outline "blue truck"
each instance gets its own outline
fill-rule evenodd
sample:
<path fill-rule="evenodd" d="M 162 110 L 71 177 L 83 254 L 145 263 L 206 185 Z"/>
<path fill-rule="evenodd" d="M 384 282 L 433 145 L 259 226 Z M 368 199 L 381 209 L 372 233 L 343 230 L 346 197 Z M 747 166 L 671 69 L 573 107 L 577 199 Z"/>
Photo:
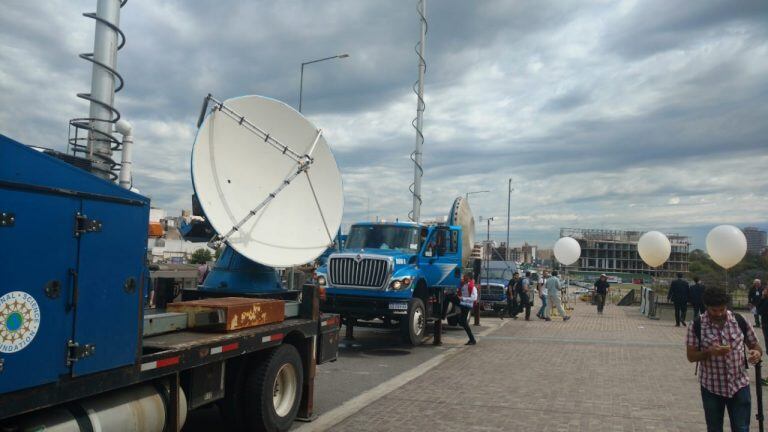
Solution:
<path fill-rule="evenodd" d="M 480 281 L 479 302 L 480 310 L 485 311 L 492 311 L 500 315 L 504 313 L 507 307 L 507 288 L 510 280 L 514 272 L 518 270 L 516 263 L 509 261 L 490 261 L 484 267 L 479 277 Z"/>
<path fill-rule="evenodd" d="M 288 430 L 297 416 L 311 419 L 315 365 L 337 358 L 339 316 L 319 314 L 317 288 L 305 285 L 301 302 L 290 312 L 287 300 L 285 321 L 227 333 L 186 330 L 187 314 L 164 314 L 142 309 L 147 282 L 146 244 L 150 199 L 90 174 L 58 153 L 47 154 L 0 135 L 0 244 L 16 246 L 0 263 L 4 279 L 0 292 L 0 430 L 64 430 L 179 431 L 189 410 L 218 403 L 231 430 Z M 179 328 L 158 329 L 161 321 L 180 318 L 169 315 L 184 315 Z"/>
<path fill-rule="evenodd" d="M 422 342 L 428 322 L 441 319 L 447 306 L 446 295 L 454 293 L 461 279 L 463 256 L 462 226 L 446 224 L 420 224 L 409 222 L 382 222 L 378 223 L 357 223 L 351 227 L 343 250 L 330 255 L 327 263 L 316 270 L 315 277 L 318 285 L 325 288 L 325 299 L 320 306 L 322 311 L 340 314 L 350 336 L 354 325 L 371 325 L 372 320 L 380 319 L 383 326 L 399 328 L 405 343 L 416 345 Z"/>

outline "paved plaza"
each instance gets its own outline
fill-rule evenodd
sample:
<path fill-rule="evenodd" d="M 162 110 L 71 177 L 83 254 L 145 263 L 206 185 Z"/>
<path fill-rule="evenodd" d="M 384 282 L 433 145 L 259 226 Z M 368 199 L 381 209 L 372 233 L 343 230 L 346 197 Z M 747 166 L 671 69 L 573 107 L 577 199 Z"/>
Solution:
<path fill-rule="evenodd" d="M 448 351 L 440 364 L 373 401 L 328 428 L 338 431 L 511 431 L 705 431 L 698 384 L 693 364 L 686 362 L 684 346 L 685 328 L 676 328 L 671 322 L 650 320 L 640 315 L 638 307 L 619 307 L 607 304 L 604 316 L 597 315 L 593 306 L 578 301 L 573 312 L 573 319 L 567 322 L 554 318 L 552 322 L 515 320 L 505 320 L 504 324 L 482 336 L 475 347 L 458 347 L 464 334 L 451 331 L 445 344 L 458 346 Z M 753 429 L 757 430 L 754 414 L 755 401 L 753 384 Z M 750 376 L 754 382 L 754 369 L 749 369 Z M 483 317 L 484 322 L 499 319 Z"/>

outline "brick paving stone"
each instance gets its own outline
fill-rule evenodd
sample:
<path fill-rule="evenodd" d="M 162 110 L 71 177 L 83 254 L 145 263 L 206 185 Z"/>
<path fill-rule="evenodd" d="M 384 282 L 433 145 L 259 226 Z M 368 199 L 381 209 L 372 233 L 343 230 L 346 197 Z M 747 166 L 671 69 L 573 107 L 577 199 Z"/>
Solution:
<path fill-rule="evenodd" d="M 684 346 L 685 328 L 678 328 L 667 321 L 654 321 L 641 316 L 638 307 L 606 306 L 604 316 L 597 315 L 594 306 L 576 302 L 571 321 L 510 321 L 480 340 L 475 347 L 462 347 L 440 365 L 372 403 L 333 427 L 334 431 L 406 431 L 423 432 L 435 430 L 492 431 L 703 431 L 705 427 L 694 363 L 686 362 Z M 755 412 L 755 399 L 753 390 L 753 416 Z M 753 417 L 752 429 L 758 430 Z"/>

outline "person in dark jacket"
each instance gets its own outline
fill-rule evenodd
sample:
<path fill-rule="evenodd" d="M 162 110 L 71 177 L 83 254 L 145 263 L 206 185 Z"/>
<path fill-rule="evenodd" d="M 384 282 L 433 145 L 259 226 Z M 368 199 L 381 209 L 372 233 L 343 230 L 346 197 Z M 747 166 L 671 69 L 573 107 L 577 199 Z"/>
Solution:
<path fill-rule="evenodd" d="M 760 279 L 755 279 L 752 286 L 749 291 L 748 296 L 748 301 L 753 312 L 755 322 L 754 327 L 761 327 L 760 319 L 760 315 L 757 309 L 759 305 L 762 298 L 763 290 L 762 285 Z"/>
<path fill-rule="evenodd" d="M 768 289 L 764 289 L 757 307 L 757 310 L 762 320 L 762 330 L 765 342 L 768 343 Z M 761 384 L 764 385 L 768 385 L 768 378 L 763 378 Z"/>
<path fill-rule="evenodd" d="M 513 277 L 509 282 L 507 286 L 507 307 L 509 316 L 516 319 L 519 312 L 518 295 L 518 288 L 521 283 L 519 272 L 516 271 L 513 273 Z"/>
<path fill-rule="evenodd" d="M 667 300 L 674 302 L 675 312 L 676 327 L 681 325 L 686 326 L 685 317 L 686 319 L 687 305 L 689 297 L 689 285 L 687 281 L 683 280 L 683 273 L 677 273 L 677 279 L 671 282 Z"/>
<path fill-rule="evenodd" d="M 607 274 L 601 274 L 598 280 L 594 283 L 595 293 L 595 302 L 597 306 L 597 310 L 598 314 L 603 314 L 603 311 L 607 294 L 610 287 L 610 285 L 607 281 Z"/>
<path fill-rule="evenodd" d="M 690 288 L 690 302 L 693 308 L 694 317 L 697 315 L 703 314 L 705 310 L 702 300 L 702 295 L 705 288 L 701 282 L 699 277 L 695 276 L 693 279 L 695 283 Z"/>

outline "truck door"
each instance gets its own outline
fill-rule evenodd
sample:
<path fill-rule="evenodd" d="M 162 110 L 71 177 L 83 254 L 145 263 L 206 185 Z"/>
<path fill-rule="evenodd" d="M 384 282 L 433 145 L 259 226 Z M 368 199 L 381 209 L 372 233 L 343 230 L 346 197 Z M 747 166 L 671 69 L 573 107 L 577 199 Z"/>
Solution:
<path fill-rule="evenodd" d="M 69 372 L 66 362 L 66 342 L 72 337 L 73 315 L 70 303 L 72 272 L 77 267 L 77 241 L 73 234 L 74 216 L 80 208 L 80 199 L 69 195 L 5 185 L 0 180 L 0 241 L 3 251 L 0 261 L 0 357 L 0 394 L 57 381 L 59 376 Z"/>
<path fill-rule="evenodd" d="M 420 255 L 420 266 L 426 277 L 428 286 L 456 287 L 460 279 L 460 274 L 456 275 L 456 270 L 460 270 L 459 238 L 458 231 L 451 230 L 447 227 L 437 227 L 431 231 Z"/>
<path fill-rule="evenodd" d="M 80 235 L 79 273 L 78 278 L 79 289 L 76 308 L 74 341 L 79 344 L 78 350 L 81 357 L 72 365 L 72 375 L 78 376 L 114 368 L 134 363 L 137 358 L 142 304 L 141 292 L 144 256 L 136 250 L 146 251 L 146 227 L 148 218 L 144 207 L 119 202 L 84 199 L 81 212 L 91 224 L 97 224 L 97 229 Z M 136 224 L 141 224 L 145 227 L 139 230 Z M 139 232 L 145 235 L 125 235 Z"/>

